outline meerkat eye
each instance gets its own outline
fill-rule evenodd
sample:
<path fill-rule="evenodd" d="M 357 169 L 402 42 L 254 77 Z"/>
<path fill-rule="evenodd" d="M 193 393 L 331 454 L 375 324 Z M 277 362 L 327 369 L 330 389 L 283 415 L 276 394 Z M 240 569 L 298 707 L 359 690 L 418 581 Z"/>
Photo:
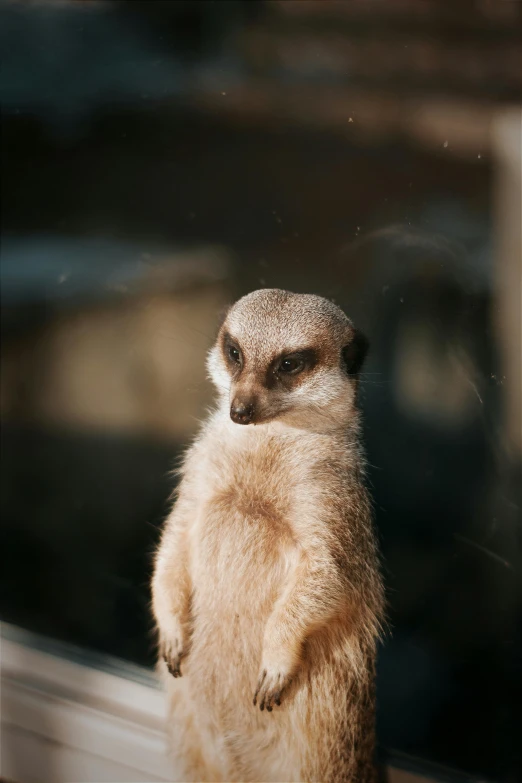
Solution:
<path fill-rule="evenodd" d="M 304 367 L 304 362 L 301 358 L 295 357 L 288 357 L 283 359 L 278 367 L 278 371 L 285 374 L 296 374 L 301 371 Z"/>
<path fill-rule="evenodd" d="M 238 365 L 241 364 L 241 354 L 238 348 L 233 345 L 230 345 L 228 349 L 228 353 L 231 360 Z"/>

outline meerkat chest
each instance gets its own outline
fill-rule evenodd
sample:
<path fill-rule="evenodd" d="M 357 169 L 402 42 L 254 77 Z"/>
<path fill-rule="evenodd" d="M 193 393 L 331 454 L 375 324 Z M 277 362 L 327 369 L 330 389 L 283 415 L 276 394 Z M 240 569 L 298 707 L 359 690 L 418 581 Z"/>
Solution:
<path fill-rule="evenodd" d="M 296 545 L 291 523 L 291 510 L 296 481 L 288 456 L 282 448 L 272 444 L 263 444 L 259 448 L 254 445 L 249 448 L 233 447 L 214 453 L 204 468 L 205 484 L 197 526 L 198 560 L 209 576 L 215 574 L 215 581 L 222 582 L 225 573 L 232 582 L 241 581 L 246 588 L 254 574 L 270 583 L 279 581 L 284 576 Z"/>

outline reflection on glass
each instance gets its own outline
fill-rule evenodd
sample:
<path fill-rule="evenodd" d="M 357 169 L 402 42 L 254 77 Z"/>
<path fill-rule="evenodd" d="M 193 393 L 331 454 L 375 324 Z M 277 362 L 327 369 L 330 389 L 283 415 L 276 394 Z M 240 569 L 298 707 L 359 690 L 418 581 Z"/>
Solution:
<path fill-rule="evenodd" d="M 6 54 L 0 82 L 3 110 L 1 293 L 2 300 L 1 417 L 2 603 L 3 619 L 41 633 L 152 667 L 155 654 L 149 607 L 151 558 L 176 478 L 171 472 L 213 396 L 205 375 L 205 357 L 226 304 L 255 287 L 280 287 L 332 297 L 370 337 L 371 353 L 361 382 L 370 476 L 389 598 L 390 633 L 382 644 L 379 672 L 379 739 L 385 753 L 403 753 L 495 780 L 514 780 L 520 674 L 519 591 L 520 354 L 520 246 L 516 241 L 520 119 L 496 130 L 501 98 L 520 99 L 520 73 L 515 63 L 514 4 L 485 5 L 479 32 L 455 11 L 436 35 L 415 4 L 392 3 L 381 21 L 369 17 L 361 3 L 333 4 L 296 3 L 246 4 L 4 3 L 0 9 L 0 40 Z"/>

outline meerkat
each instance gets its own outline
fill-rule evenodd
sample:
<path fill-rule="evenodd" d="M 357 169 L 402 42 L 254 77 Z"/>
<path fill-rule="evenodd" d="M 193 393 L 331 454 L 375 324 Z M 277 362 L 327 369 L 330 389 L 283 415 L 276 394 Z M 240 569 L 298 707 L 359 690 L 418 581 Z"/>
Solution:
<path fill-rule="evenodd" d="M 152 584 L 153 608 L 159 636 L 160 669 L 166 682 L 170 707 L 169 731 L 181 781 L 305 781 L 372 783 L 377 779 L 374 764 L 374 682 L 376 649 L 383 613 L 383 592 L 369 498 L 364 487 L 364 456 L 360 440 L 360 417 L 357 406 L 358 378 L 368 344 L 340 308 L 324 298 L 265 288 L 246 295 L 230 308 L 206 363 L 218 393 L 218 403 L 183 460 L 175 505 L 166 523 L 156 558 Z"/>

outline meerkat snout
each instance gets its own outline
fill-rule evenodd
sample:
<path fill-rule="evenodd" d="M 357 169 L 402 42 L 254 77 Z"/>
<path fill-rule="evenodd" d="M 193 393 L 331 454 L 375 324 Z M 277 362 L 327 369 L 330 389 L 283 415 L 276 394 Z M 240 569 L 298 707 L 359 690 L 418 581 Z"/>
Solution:
<path fill-rule="evenodd" d="M 323 430 L 347 424 L 354 412 L 359 373 L 366 354 L 367 342 L 343 312 L 330 301 L 314 295 L 295 294 L 273 289 L 261 289 L 242 298 L 230 309 L 208 358 L 209 373 L 221 395 L 223 410 L 236 425 L 256 425 L 268 423 L 278 419 L 289 425 L 303 429 Z"/>
<path fill-rule="evenodd" d="M 251 402 L 244 402 L 236 398 L 231 405 L 230 416 L 233 421 L 238 424 L 246 425 L 251 423 L 253 419 L 255 411 L 255 405 Z"/>

